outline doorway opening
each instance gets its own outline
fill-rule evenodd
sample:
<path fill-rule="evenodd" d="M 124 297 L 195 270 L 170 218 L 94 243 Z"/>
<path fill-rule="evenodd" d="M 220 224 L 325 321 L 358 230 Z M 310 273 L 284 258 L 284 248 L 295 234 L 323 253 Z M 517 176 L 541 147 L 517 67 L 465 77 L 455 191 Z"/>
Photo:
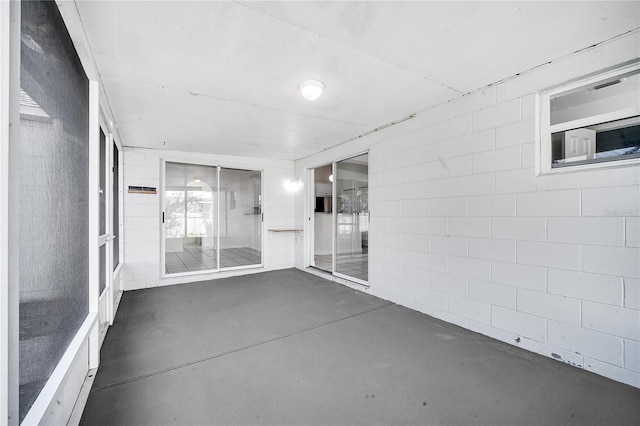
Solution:
<path fill-rule="evenodd" d="M 314 182 L 314 194 L 313 199 L 314 205 L 313 222 L 314 226 L 313 255 L 313 262 L 312 266 L 328 272 L 332 272 L 333 259 L 332 228 L 333 206 L 333 165 L 329 164 L 318 168 L 315 168 L 313 172 Z"/>
<path fill-rule="evenodd" d="M 314 212 L 308 217 L 312 227 L 310 246 L 308 246 L 311 251 L 310 266 L 363 285 L 368 285 L 368 248 L 369 213 L 368 190 L 368 152 L 310 170 L 309 178 L 312 190 L 310 211 Z"/>

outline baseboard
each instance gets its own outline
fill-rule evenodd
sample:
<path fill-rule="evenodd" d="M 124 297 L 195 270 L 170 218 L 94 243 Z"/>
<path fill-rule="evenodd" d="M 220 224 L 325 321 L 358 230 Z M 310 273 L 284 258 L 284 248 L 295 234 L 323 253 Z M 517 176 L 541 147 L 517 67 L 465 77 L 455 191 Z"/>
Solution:
<path fill-rule="evenodd" d="M 80 423 L 84 409 L 88 400 L 89 395 L 98 369 L 93 369 L 88 371 L 87 375 L 84 381 L 77 399 L 68 422 L 67 421 L 67 426 L 78 426 Z"/>

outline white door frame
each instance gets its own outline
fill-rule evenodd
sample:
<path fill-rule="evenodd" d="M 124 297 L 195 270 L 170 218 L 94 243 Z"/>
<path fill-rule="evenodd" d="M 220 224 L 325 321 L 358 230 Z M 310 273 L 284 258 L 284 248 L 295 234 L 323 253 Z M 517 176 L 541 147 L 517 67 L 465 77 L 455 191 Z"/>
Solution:
<path fill-rule="evenodd" d="M 265 205 L 265 176 L 264 169 L 247 168 L 246 166 L 233 166 L 216 164 L 178 157 L 175 158 L 170 155 L 161 157 L 160 170 L 160 186 L 159 190 L 160 202 L 160 208 L 159 212 L 160 218 L 160 275 L 161 279 L 174 278 L 189 276 L 233 271 L 264 267 L 265 265 L 265 226 L 264 215 Z M 200 271 L 196 271 L 167 274 L 165 271 L 165 245 L 166 233 L 164 216 L 165 212 L 166 172 L 166 162 L 177 163 L 215 168 L 217 173 L 216 202 L 215 214 L 216 228 L 216 232 L 217 268 Z M 222 169 L 254 171 L 260 173 L 260 246 L 261 260 L 259 264 L 244 265 L 240 266 L 222 268 L 220 265 L 220 253 L 221 249 L 220 244 L 220 225 L 221 221 L 220 208 L 220 196 L 221 192 L 220 181 L 221 173 Z"/>
<path fill-rule="evenodd" d="M 110 206 L 111 218 L 109 222 L 112 237 L 111 241 L 110 256 L 112 263 L 110 270 L 112 275 L 109 284 L 111 288 L 110 295 L 108 317 L 110 327 L 115 319 L 116 306 L 122 293 L 122 278 L 121 273 L 123 266 L 123 225 L 124 221 L 123 208 L 123 164 L 122 145 L 113 133 L 113 127 L 110 121 L 110 129 L 112 132 L 108 135 L 111 142 L 109 149 L 109 163 L 111 168 L 109 190 L 111 201 Z M 113 192 L 114 176 L 113 167 L 115 167 L 115 161 L 113 153 L 114 146 L 118 151 L 118 177 L 118 192 L 116 195 L 117 199 L 113 199 Z M 116 236 L 113 228 L 113 208 L 117 202 L 118 207 L 118 231 Z M 113 263 L 115 260 L 113 257 L 113 245 L 118 244 L 118 265 L 113 271 Z"/>
<path fill-rule="evenodd" d="M 337 193 L 336 188 L 337 184 L 336 173 L 337 169 L 336 164 L 341 161 L 360 156 L 366 154 L 370 154 L 368 150 L 336 159 L 330 163 L 324 163 L 314 167 L 306 167 L 304 171 L 306 186 L 305 197 L 305 219 L 304 232 L 306 236 L 304 246 L 304 255 L 303 259 L 305 267 L 310 267 L 315 265 L 314 258 L 315 248 L 314 244 L 315 222 L 315 173 L 315 169 L 331 163 L 334 177 L 332 184 L 332 265 L 331 275 L 367 287 L 369 287 L 369 282 L 337 272 L 336 273 L 337 250 L 336 230 L 337 210 Z"/>

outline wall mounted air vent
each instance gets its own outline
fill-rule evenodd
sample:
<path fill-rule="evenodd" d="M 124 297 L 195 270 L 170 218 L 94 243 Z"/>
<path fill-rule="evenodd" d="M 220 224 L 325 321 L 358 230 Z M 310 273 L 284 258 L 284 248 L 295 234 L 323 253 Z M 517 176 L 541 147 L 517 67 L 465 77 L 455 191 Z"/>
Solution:
<path fill-rule="evenodd" d="M 128 192 L 130 193 L 145 194 L 157 194 L 157 192 L 156 187 L 135 186 L 129 186 L 128 188 Z"/>

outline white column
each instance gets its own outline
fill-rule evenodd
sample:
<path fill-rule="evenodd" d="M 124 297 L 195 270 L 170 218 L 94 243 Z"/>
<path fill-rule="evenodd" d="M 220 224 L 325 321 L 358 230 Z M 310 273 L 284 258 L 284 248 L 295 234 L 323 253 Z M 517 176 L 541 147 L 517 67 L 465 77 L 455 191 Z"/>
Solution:
<path fill-rule="evenodd" d="M 17 425 L 19 418 L 19 354 L 18 350 L 19 334 L 18 314 L 19 302 L 18 256 L 19 230 L 18 203 L 10 200 L 18 200 L 19 188 L 19 83 L 20 61 L 20 2 L 1 2 L 0 3 L 0 424 Z"/>

